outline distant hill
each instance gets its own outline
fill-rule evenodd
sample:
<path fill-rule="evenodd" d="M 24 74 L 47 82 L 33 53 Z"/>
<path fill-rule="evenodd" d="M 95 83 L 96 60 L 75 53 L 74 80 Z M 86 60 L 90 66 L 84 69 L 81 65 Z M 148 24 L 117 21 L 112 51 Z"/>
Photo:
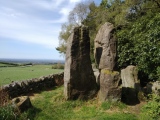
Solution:
<path fill-rule="evenodd" d="M 51 64 L 60 63 L 64 64 L 66 62 L 63 60 L 58 60 L 44 59 L 10 59 L 0 58 L 0 63 L 5 63 L 20 64 L 26 64 L 30 63 L 35 64 Z"/>

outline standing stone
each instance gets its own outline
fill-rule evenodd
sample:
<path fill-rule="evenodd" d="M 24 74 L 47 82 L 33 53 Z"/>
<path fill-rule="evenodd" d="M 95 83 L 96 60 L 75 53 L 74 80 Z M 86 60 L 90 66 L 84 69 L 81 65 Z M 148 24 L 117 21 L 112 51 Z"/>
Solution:
<path fill-rule="evenodd" d="M 127 67 L 126 68 L 121 70 L 121 75 L 122 83 L 122 87 L 131 88 L 135 88 L 139 89 L 137 88 L 139 84 L 138 75 L 138 70 L 136 66 L 131 65 Z"/>
<path fill-rule="evenodd" d="M 101 101 L 110 100 L 116 101 L 121 99 L 121 89 L 119 86 L 120 77 L 119 72 L 115 71 L 114 71 L 115 66 L 116 52 L 116 40 L 114 37 L 112 31 L 113 33 L 114 27 L 112 23 L 106 22 L 100 29 L 98 32 L 94 41 L 95 45 L 95 49 L 94 54 L 96 62 L 100 71 L 100 87 L 99 98 Z"/>
<path fill-rule="evenodd" d="M 71 35 L 68 40 L 66 55 L 65 67 L 64 72 L 64 93 L 65 97 L 67 100 L 80 99 L 87 99 L 91 98 L 96 94 L 97 90 L 96 80 L 92 69 L 90 57 L 90 44 L 89 31 L 87 27 L 76 27 Z"/>
<path fill-rule="evenodd" d="M 145 93 L 148 94 L 154 93 L 155 94 L 160 95 L 160 81 L 155 81 L 157 82 L 151 82 L 147 83 Z"/>
<path fill-rule="evenodd" d="M 102 26 L 98 32 L 94 41 L 95 43 L 95 52 L 94 50 L 95 59 L 99 69 L 103 69 L 106 68 L 112 70 L 113 70 L 115 66 L 116 50 L 116 39 L 113 37 L 112 32 L 114 28 L 113 24 L 112 24 L 108 22 L 106 23 Z"/>
<path fill-rule="evenodd" d="M 140 83 L 138 79 L 138 70 L 136 66 L 131 65 L 127 67 L 126 68 L 121 70 L 122 87 L 122 101 L 128 104 L 135 104 L 139 103 L 138 97 L 138 93 L 140 89 Z"/>

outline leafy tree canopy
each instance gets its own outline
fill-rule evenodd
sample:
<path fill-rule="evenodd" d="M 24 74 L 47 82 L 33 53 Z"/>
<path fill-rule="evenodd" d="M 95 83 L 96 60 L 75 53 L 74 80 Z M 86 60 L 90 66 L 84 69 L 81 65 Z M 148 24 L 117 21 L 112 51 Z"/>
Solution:
<path fill-rule="evenodd" d="M 67 40 L 72 31 L 73 27 L 75 27 L 77 21 L 79 26 L 82 24 L 88 26 L 90 30 L 91 54 L 92 63 L 94 60 L 93 54 L 94 48 L 94 40 L 97 33 L 101 25 L 102 25 L 106 22 L 111 22 L 115 27 L 115 36 L 117 37 L 117 41 L 118 46 L 117 51 L 118 53 L 117 58 L 118 60 L 117 65 L 119 69 L 121 69 L 126 66 L 132 64 L 138 66 L 140 72 L 142 73 L 141 76 L 147 76 L 147 80 L 155 80 L 160 79 L 160 0 L 102 0 L 100 5 L 96 6 L 94 2 L 80 3 L 71 11 L 69 17 L 71 22 L 63 23 L 61 31 L 59 35 L 60 40 L 60 44 L 57 50 L 61 53 L 65 54 Z M 80 11 L 79 6 L 81 9 Z"/>

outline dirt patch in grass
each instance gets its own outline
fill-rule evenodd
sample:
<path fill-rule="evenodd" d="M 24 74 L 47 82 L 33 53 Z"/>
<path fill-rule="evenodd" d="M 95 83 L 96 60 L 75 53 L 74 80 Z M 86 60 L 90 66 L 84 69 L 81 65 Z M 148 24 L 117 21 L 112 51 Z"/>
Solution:
<path fill-rule="evenodd" d="M 127 112 L 128 111 L 130 113 L 137 115 L 139 115 L 140 111 L 142 107 L 142 106 L 146 104 L 146 102 L 142 102 L 138 104 L 133 106 L 128 106 Z"/>

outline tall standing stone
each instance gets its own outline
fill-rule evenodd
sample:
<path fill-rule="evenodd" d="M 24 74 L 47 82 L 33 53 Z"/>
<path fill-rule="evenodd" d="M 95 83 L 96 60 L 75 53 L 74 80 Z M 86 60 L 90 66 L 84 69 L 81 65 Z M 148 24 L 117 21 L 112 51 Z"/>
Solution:
<path fill-rule="evenodd" d="M 120 75 L 119 72 L 115 71 L 114 70 L 115 66 L 116 52 L 116 41 L 115 37 L 114 37 L 112 32 L 114 29 L 114 25 L 108 22 L 107 22 L 103 25 L 102 25 L 97 34 L 94 42 L 95 44 L 95 49 L 94 54 L 96 62 L 100 71 L 100 85 L 99 98 L 101 101 L 112 100 L 120 100 L 121 98 L 121 89 L 119 86 L 120 79 Z"/>
<path fill-rule="evenodd" d="M 87 27 L 76 27 L 71 35 L 68 40 L 66 55 L 65 67 L 64 72 L 64 93 L 65 97 L 67 100 L 70 99 L 72 100 L 77 99 L 87 99 L 91 98 L 96 94 L 97 90 L 96 80 L 92 69 L 90 57 L 90 44 L 89 31 Z"/>

